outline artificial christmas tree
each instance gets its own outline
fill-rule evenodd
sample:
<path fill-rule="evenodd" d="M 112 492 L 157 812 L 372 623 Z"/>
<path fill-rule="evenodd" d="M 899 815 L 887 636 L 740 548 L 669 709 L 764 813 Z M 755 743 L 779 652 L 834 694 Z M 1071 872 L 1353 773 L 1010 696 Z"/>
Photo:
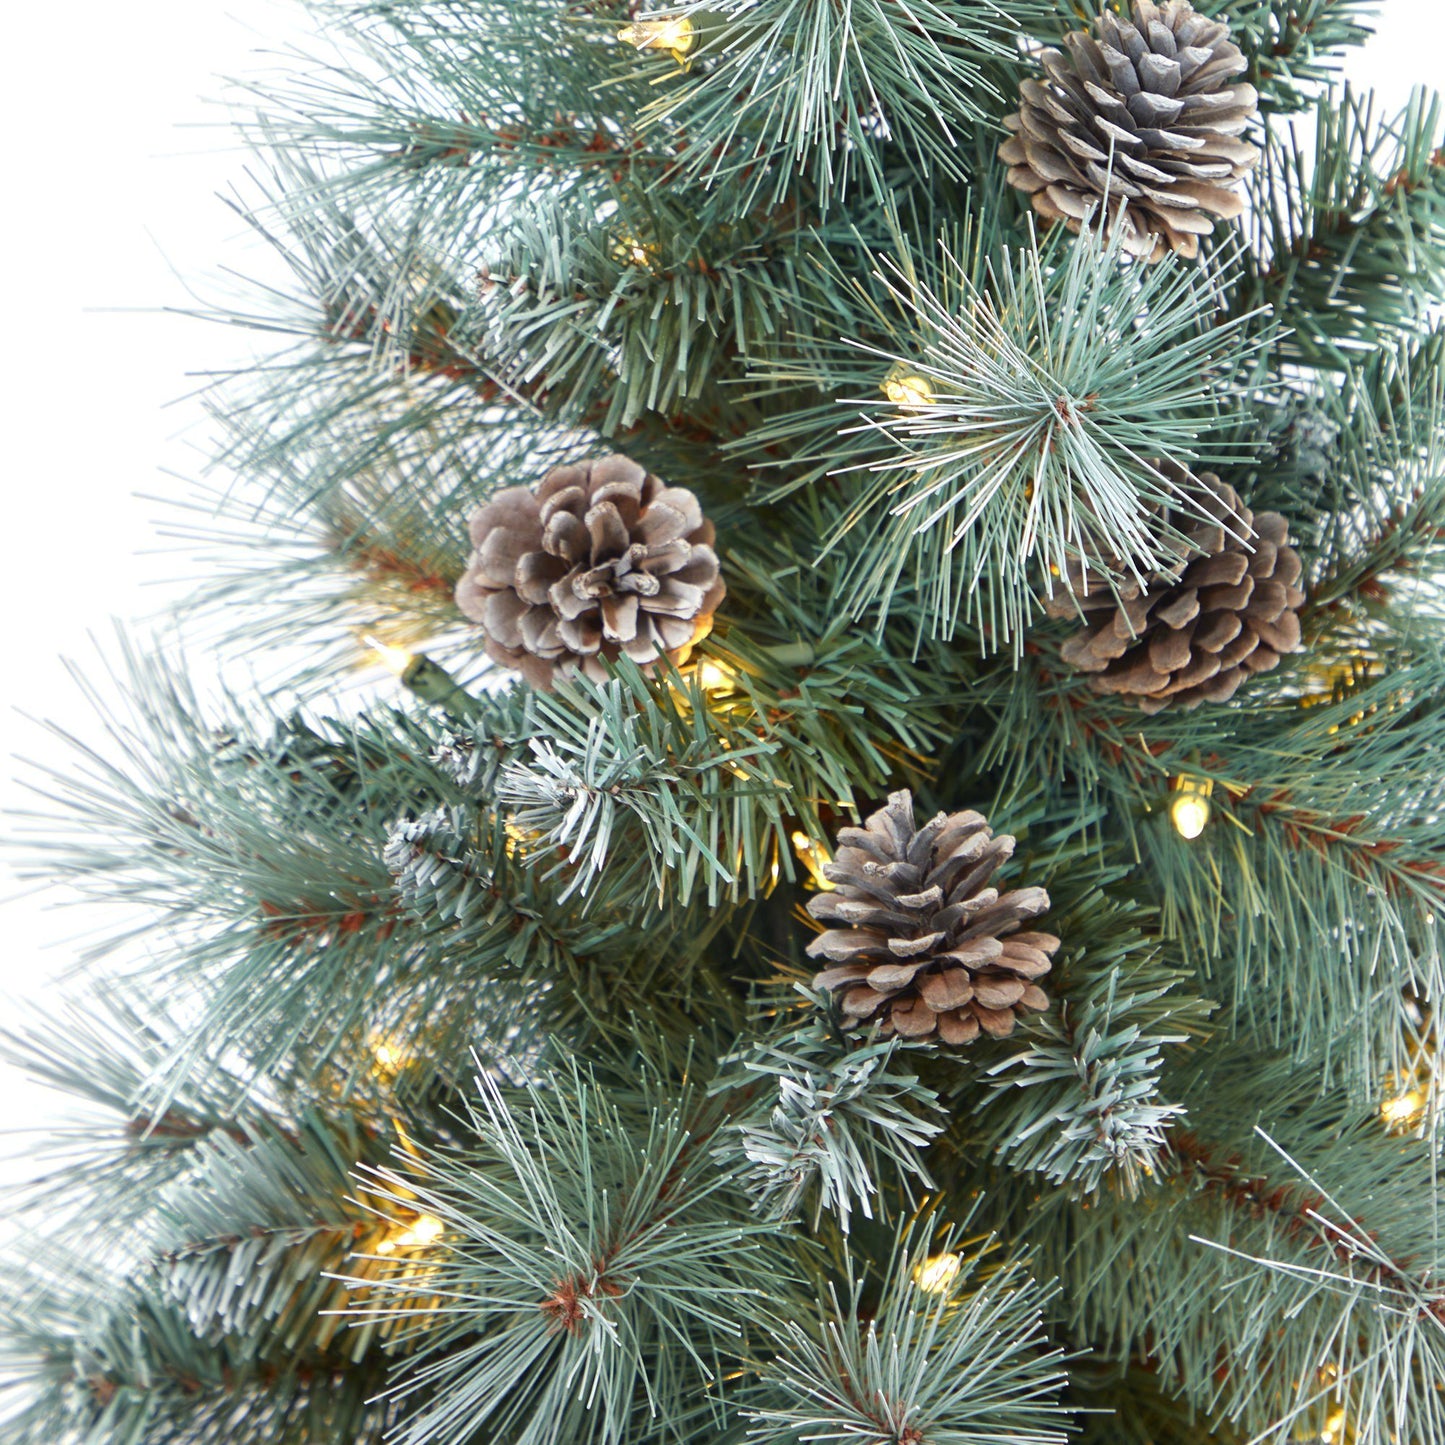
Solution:
<path fill-rule="evenodd" d="M 313 0 L 336 56 L 266 83 L 252 135 L 268 167 L 253 219 L 296 278 L 243 316 L 292 346 L 216 392 L 228 482 L 187 499 L 190 531 L 236 548 L 193 612 L 240 654 L 288 642 L 285 679 L 218 704 L 194 696 L 182 657 L 125 652 L 128 687 L 100 698 L 111 737 L 50 780 L 41 871 L 131 911 L 81 965 L 65 1012 L 9 1027 L 7 1054 L 84 1105 L 12 1207 L 24 1229 L 1 1286 L 8 1441 L 115 1445 L 741 1445 L 752 1442 L 1436 1445 L 1445 1438 L 1445 1242 L 1439 1234 L 1445 671 L 1443 648 L 1445 190 L 1440 105 L 1423 94 L 1387 118 L 1334 74 L 1369 29 L 1357 0 L 1172 0 L 1089 9 L 1062 0 L 732 1 L 646 12 L 612 0 Z"/>

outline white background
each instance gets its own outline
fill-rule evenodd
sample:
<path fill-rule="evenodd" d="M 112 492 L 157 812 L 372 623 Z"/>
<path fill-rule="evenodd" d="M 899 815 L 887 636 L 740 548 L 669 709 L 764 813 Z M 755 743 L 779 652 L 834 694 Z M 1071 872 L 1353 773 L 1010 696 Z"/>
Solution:
<path fill-rule="evenodd" d="M 154 613 L 189 569 L 183 556 L 156 549 L 151 524 L 159 508 L 135 494 L 180 494 L 174 474 L 195 475 L 206 440 L 194 394 L 208 372 L 243 360 L 248 340 L 239 333 L 163 312 L 194 305 L 181 279 L 215 295 L 225 266 L 247 272 L 266 265 L 217 195 L 242 178 L 245 158 L 227 129 L 222 76 L 252 75 L 274 64 L 266 57 L 307 33 L 308 21 L 288 0 L 53 0 L 7 8 L 0 43 L 7 58 L 0 93 L 7 214 L 0 232 L 3 283 L 0 406 L 0 600 L 0 803 L 8 814 L 29 805 L 11 753 L 65 766 L 66 751 L 13 710 L 58 720 L 83 736 L 96 737 L 98 725 L 61 664 L 64 657 L 92 665 L 111 620 Z M 0 999 L 30 995 L 68 961 L 83 921 L 7 881 L 10 860 L 0 858 L 0 893 L 13 895 L 0 912 Z M 1389 109 L 1402 105 L 1411 82 L 1438 75 L 1445 50 L 1445 10 L 1433 0 L 1386 0 L 1377 38 L 1349 67 L 1358 83 L 1380 87 Z M 0 1074 L 6 1124 L 37 1116 L 38 1095 L 15 1076 Z"/>

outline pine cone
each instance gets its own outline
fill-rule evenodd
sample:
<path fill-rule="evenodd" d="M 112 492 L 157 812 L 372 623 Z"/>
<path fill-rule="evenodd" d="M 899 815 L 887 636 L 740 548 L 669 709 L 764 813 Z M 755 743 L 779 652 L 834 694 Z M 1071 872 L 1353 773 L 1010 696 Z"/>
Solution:
<path fill-rule="evenodd" d="M 1198 255 L 1198 237 L 1211 233 L 1216 217 L 1237 218 L 1245 204 L 1236 190 L 1242 177 L 1259 162 L 1258 148 L 1239 138 L 1258 108 L 1254 86 L 1227 82 L 1248 68 L 1244 55 L 1229 39 L 1228 25 L 1197 14 L 1187 0 L 1133 0 L 1132 24 L 1105 10 L 1090 33 L 1076 30 L 1063 37 L 1068 54 L 1049 48 L 1040 57 L 1047 79 L 1022 83 L 1020 110 L 1004 122 L 1013 133 L 999 148 L 1013 185 L 1030 194 L 1035 211 L 1076 231 L 1107 194 L 1105 227 L 1129 254 L 1156 262 L 1168 251 L 1191 258 Z"/>
<path fill-rule="evenodd" d="M 1192 558 L 1151 579 L 1146 588 L 1130 581 L 1111 594 L 1100 577 L 1074 569 L 1065 588 L 1047 604 L 1052 615 L 1083 614 L 1086 627 L 1062 646 L 1061 658 L 1079 671 L 1091 674 L 1090 685 L 1096 693 L 1131 695 L 1145 712 L 1156 713 L 1169 703 L 1185 709 L 1230 699 L 1247 676 L 1276 668 L 1282 655 L 1300 648 L 1301 561 L 1289 542 L 1286 519 L 1274 512 L 1253 515 L 1215 474 L 1205 471 L 1192 483 L 1183 467 L 1167 463 L 1161 470 L 1203 507 L 1215 521 L 1175 517 L 1172 524 L 1190 541 Z"/>
<path fill-rule="evenodd" d="M 599 682 L 607 676 L 602 661 L 626 655 L 645 667 L 665 655 L 680 663 L 710 629 L 712 616 L 725 594 L 711 524 L 704 519 L 697 498 L 686 489 L 667 486 L 624 455 L 613 455 L 551 470 L 536 489 L 510 487 L 486 503 L 469 519 L 473 556 L 455 591 L 459 609 L 484 628 L 487 654 L 503 665 L 521 670 L 532 685 L 549 690 L 557 674 L 579 670 Z"/>
<path fill-rule="evenodd" d="M 844 1017 L 857 1027 L 876 1019 L 883 1034 L 919 1040 L 936 1034 L 947 1044 L 968 1044 L 982 1031 L 996 1038 L 1010 1034 L 1020 1013 L 1046 1010 L 1050 1001 L 1034 981 L 1048 973 L 1059 940 L 1050 934 L 1018 931 L 1021 922 L 1042 915 L 1050 905 L 1047 891 L 1034 886 L 1001 894 L 988 880 L 1014 850 L 1014 837 L 993 834 L 978 812 L 938 815 L 921 829 L 915 827 L 911 793 L 901 790 L 861 828 L 842 829 L 836 859 L 822 871 L 838 888 L 812 897 L 807 908 L 815 919 L 839 925 L 818 935 L 808 947 L 808 956 L 828 958 L 830 965 L 815 976 L 814 986 L 836 991 Z"/>

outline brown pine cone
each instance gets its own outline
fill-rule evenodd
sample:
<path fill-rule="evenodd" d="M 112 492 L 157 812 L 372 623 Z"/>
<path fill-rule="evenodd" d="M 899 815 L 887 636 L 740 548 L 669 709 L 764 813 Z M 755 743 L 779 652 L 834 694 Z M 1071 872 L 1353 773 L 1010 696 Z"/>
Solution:
<path fill-rule="evenodd" d="M 1197 257 L 1199 237 L 1212 232 L 1216 217 L 1235 218 L 1244 210 L 1239 181 L 1260 159 L 1257 147 L 1239 138 L 1258 108 L 1254 86 L 1229 82 L 1249 67 L 1225 24 L 1199 15 L 1186 0 L 1133 0 L 1132 23 L 1104 10 L 1091 33 L 1075 30 L 1064 37 L 1067 54 L 1051 47 L 1040 53 L 1046 79 L 1023 82 L 1019 112 L 1004 121 L 1013 134 L 999 147 L 1013 185 L 1030 194 L 1035 211 L 1076 231 L 1107 195 L 1107 214 L 1099 220 L 1129 254 L 1155 262 L 1168 252 Z"/>
<path fill-rule="evenodd" d="M 487 655 L 505 666 L 519 669 L 534 686 L 550 690 L 556 675 L 578 670 L 599 682 L 607 677 L 602 662 L 626 655 L 645 667 L 665 655 L 680 663 L 710 629 L 713 613 L 725 595 L 711 524 L 704 519 L 696 496 L 686 489 L 668 486 L 623 455 L 554 468 L 535 489 L 511 487 L 488 501 L 470 519 L 472 559 L 455 592 L 458 607 L 485 630 Z"/>
<path fill-rule="evenodd" d="M 1066 585 L 1046 606 L 1051 615 L 1082 615 L 1086 627 L 1063 645 L 1060 657 L 1073 668 L 1088 673 L 1094 692 L 1132 696 L 1144 712 L 1155 713 L 1170 704 L 1188 710 L 1204 702 L 1226 702 L 1248 676 L 1276 668 L 1282 655 L 1300 648 L 1301 561 L 1289 543 L 1286 519 L 1274 512 L 1254 516 L 1240 501 L 1235 490 L 1207 471 L 1192 482 L 1184 469 L 1171 462 L 1160 469 L 1210 514 L 1210 522 L 1176 515 L 1172 523 L 1190 542 L 1190 554 L 1174 570 L 1158 573 L 1144 586 L 1130 580 L 1111 593 L 1099 576 L 1073 569 Z"/>
<path fill-rule="evenodd" d="M 812 897 L 807 910 L 817 920 L 838 925 L 818 935 L 808 947 L 809 957 L 825 957 L 831 964 L 815 976 L 814 985 L 838 993 L 842 1015 L 856 1028 L 877 1020 L 882 1034 L 917 1040 L 935 1035 L 953 1046 L 971 1043 L 982 1031 L 996 1038 L 1011 1034 L 1019 1014 L 1047 1009 L 1050 1001 L 1034 981 L 1048 973 L 1059 939 L 1050 934 L 1018 931 L 1021 923 L 1045 913 L 1050 901 L 1045 889 L 1032 887 L 1000 894 L 988 881 L 1015 848 L 1014 837 L 993 834 L 979 813 L 940 814 L 920 829 L 915 827 L 911 793 L 900 790 L 860 828 L 842 828 L 836 858 L 822 870 L 838 887 Z"/>

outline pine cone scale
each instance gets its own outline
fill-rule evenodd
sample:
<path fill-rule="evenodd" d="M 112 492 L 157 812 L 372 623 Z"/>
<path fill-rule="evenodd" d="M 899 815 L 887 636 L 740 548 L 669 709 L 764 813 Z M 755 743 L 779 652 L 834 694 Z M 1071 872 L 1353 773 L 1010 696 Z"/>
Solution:
<path fill-rule="evenodd" d="M 974 919 L 997 901 L 998 895 L 996 889 L 988 888 L 973 898 L 967 898 L 951 903 L 938 916 L 935 921 L 937 925 L 952 931 L 968 920 Z"/>
<path fill-rule="evenodd" d="M 1289 612 L 1283 614 L 1275 621 L 1254 620 L 1254 628 L 1260 642 L 1276 654 L 1285 654 L 1298 650 L 1302 642 L 1302 631 L 1297 613 Z M 1277 656 L 1270 661 L 1270 667 L 1277 665 Z"/>
<path fill-rule="evenodd" d="M 808 945 L 806 951 L 810 958 L 824 957 L 844 967 L 854 966 L 850 961 L 875 946 L 874 939 L 862 930 L 837 929 L 826 931 L 816 936 Z"/>
<path fill-rule="evenodd" d="M 485 581 L 496 586 L 509 586 L 515 581 L 518 567 L 527 552 L 528 538 L 523 532 L 500 526 L 489 534 L 478 553 L 477 566 Z"/>
<path fill-rule="evenodd" d="M 857 1019 L 868 1018 L 889 1001 L 893 995 L 877 991 L 868 984 L 844 992 L 841 1005 L 844 1014 Z"/>
<path fill-rule="evenodd" d="M 920 993 L 929 1008 L 936 1013 L 943 1013 L 967 1005 L 974 998 L 974 989 L 971 977 L 966 969 L 958 968 L 927 975 L 920 984 Z"/>
<path fill-rule="evenodd" d="M 1180 629 L 1196 622 L 1204 608 L 1211 606 L 1194 587 L 1188 587 L 1173 600 L 1165 603 L 1154 611 L 1154 621 L 1163 621 L 1168 628 Z M 1146 610 L 1135 635 L 1128 640 L 1134 642 L 1149 620 L 1149 610 Z"/>
<path fill-rule="evenodd" d="M 521 615 L 520 623 L 521 645 L 528 651 L 542 657 L 557 656 L 563 648 L 557 618 L 544 608 L 532 607 Z"/>
<path fill-rule="evenodd" d="M 876 992 L 885 996 L 892 996 L 912 984 L 920 965 L 904 965 L 882 964 L 871 968 L 866 977 L 867 985 Z"/>
<path fill-rule="evenodd" d="M 1150 668 L 1159 673 L 1174 673 L 1187 664 L 1193 650 L 1194 626 L 1155 634 L 1147 642 Z"/>
<path fill-rule="evenodd" d="M 810 957 L 826 957 L 832 965 L 815 974 L 814 985 L 835 992 L 843 1017 L 856 1026 L 874 1022 L 883 1033 L 910 1039 L 937 1038 L 957 1046 L 985 1033 L 998 1038 L 1012 1031 L 1018 1013 L 1047 1009 L 1049 999 L 1032 981 L 1048 972 L 1059 940 L 1043 932 L 1014 935 L 1022 921 L 1048 908 L 1048 895 L 1039 887 L 1002 893 L 988 882 L 1014 849 L 1012 837 L 993 834 L 980 814 L 940 815 L 921 827 L 915 825 L 910 794 L 898 793 L 861 828 L 841 829 L 837 857 L 824 871 L 837 890 L 812 897 L 807 909 L 819 921 L 850 925 L 823 931 L 807 946 Z"/>
<path fill-rule="evenodd" d="M 1225 646 L 1238 638 L 1243 629 L 1243 621 L 1236 613 L 1220 613 L 1203 620 L 1193 635 L 1193 645 L 1205 651 L 1219 653 Z"/>
<path fill-rule="evenodd" d="M 971 947 L 962 947 L 955 944 L 945 951 L 940 952 L 938 958 L 945 963 L 953 963 L 975 970 L 993 962 L 1002 956 L 1003 946 L 995 937 L 975 939 Z"/>
<path fill-rule="evenodd" d="M 937 1027 L 936 1016 L 920 997 L 895 1003 L 890 1010 L 889 1015 L 894 1030 L 900 1037 L 918 1039 L 924 1038 L 935 1032 Z"/>
<path fill-rule="evenodd" d="M 566 575 L 568 564 L 565 559 L 542 552 L 529 552 L 519 560 L 512 578 L 512 588 L 522 600 L 534 606 L 545 607 L 549 605 L 551 588 Z"/>
<path fill-rule="evenodd" d="M 1007 946 L 1003 955 L 1011 971 L 1030 982 L 1051 972 L 1052 963 L 1049 954 L 1041 947 L 1026 946 L 1012 939 Z M 1058 944 L 1056 939 L 1051 947 L 1057 948 Z"/>
<path fill-rule="evenodd" d="M 944 1042 L 955 1047 L 964 1046 L 976 1040 L 980 1031 L 979 1023 L 973 1013 L 961 1010 L 938 1015 L 938 1032 Z"/>
<path fill-rule="evenodd" d="M 992 1037 L 997 1039 L 1009 1036 L 1012 1032 L 1015 1021 L 1015 1014 L 1012 1009 L 998 1010 L 991 1010 L 975 1002 L 971 1007 L 974 1015 L 983 1031 Z"/>
<path fill-rule="evenodd" d="M 1257 563 L 1264 569 L 1262 575 L 1269 575 L 1274 569 L 1277 551 L 1273 544 L 1262 538 L 1256 541 L 1256 551 L 1253 557 L 1241 552 L 1224 552 L 1225 536 L 1222 529 L 1214 529 L 1202 539 L 1196 539 L 1196 545 L 1212 546 L 1215 554 L 1194 560 L 1186 568 L 1181 580 L 1184 584 L 1196 588 L 1238 585 Z"/>
<path fill-rule="evenodd" d="M 895 956 L 901 958 L 912 958 L 917 956 L 931 954 L 947 935 L 943 933 L 927 933 L 915 938 L 890 938 L 887 942 L 888 949 Z"/>
<path fill-rule="evenodd" d="M 974 997 L 985 1009 L 996 1010 L 1009 1009 L 1022 998 L 1025 987 L 1023 982 L 999 977 L 981 976 L 976 979 L 974 986 Z"/>

